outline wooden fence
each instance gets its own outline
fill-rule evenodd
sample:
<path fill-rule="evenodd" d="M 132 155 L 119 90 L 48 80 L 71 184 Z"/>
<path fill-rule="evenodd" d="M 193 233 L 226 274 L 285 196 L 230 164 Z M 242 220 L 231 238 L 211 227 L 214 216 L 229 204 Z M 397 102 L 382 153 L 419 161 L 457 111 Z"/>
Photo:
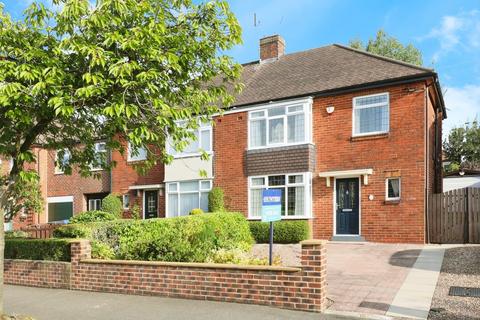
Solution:
<path fill-rule="evenodd" d="M 53 235 L 53 231 L 60 226 L 62 225 L 58 224 L 37 224 L 35 225 L 30 225 L 22 228 L 21 230 L 28 233 L 31 238 L 42 239 L 51 238 Z"/>
<path fill-rule="evenodd" d="M 432 194 L 429 199 L 428 225 L 429 229 L 429 243 L 480 243 L 480 188 L 465 188 L 438 194 Z"/>

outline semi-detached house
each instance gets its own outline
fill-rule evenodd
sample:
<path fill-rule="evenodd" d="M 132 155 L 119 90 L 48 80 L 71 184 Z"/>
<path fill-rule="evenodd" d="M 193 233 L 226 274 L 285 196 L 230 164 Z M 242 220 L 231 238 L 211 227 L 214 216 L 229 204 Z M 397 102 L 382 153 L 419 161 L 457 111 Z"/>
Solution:
<path fill-rule="evenodd" d="M 241 212 L 249 219 L 260 219 L 262 189 L 282 189 L 282 214 L 284 219 L 305 219 L 311 222 L 313 238 L 421 243 L 425 241 L 427 198 L 430 193 L 441 192 L 441 140 L 442 122 L 446 114 L 437 74 L 433 70 L 374 55 L 337 44 L 285 55 L 285 42 L 279 35 L 260 39 L 260 60 L 243 65 L 242 81 L 245 86 L 233 105 L 220 116 L 214 117 L 214 125 L 202 125 L 196 132 L 197 140 L 181 153 L 170 150 L 176 156 L 170 165 L 159 164 L 144 176 L 138 176 L 132 165 L 146 156 L 143 152 L 122 154 L 114 152 L 110 158 L 118 163 L 104 183 L 86 191 L 68 191 L 63 187 L 51 186 L 61 177 L 49 177 L 48 197 L 70 197 L 73 204 L 72 214 L 88 208 L 88 194 L 102 195 L 111 192 L 121 193 L 126 213 L 137 203 L 144 218 L 173 217 L 187 214 L 194 208 L 208 209 L 208 193 L 214 185 L 225 191 L 227 208 Z M 209 161 L 200 160 L 199 147 L 211 153 Z M 208 174 L 201 177 L 200 170 Z"/>

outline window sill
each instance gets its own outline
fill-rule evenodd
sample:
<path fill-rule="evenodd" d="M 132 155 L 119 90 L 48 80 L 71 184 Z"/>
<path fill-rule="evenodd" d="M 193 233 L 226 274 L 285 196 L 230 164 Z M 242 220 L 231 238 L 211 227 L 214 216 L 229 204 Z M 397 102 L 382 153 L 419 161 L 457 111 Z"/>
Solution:
<path fill-rule="evenodd" d="M 309 145 L 315 145 L 311 142 L 303 142 L 299 143 L 285 144 L 272 145 L 260 147 L 253 147 L 247 148 L 247 151 L 261 151 L 273 149 L 286 148 L 298 146 Z"/>
<path fill-rule="evenodd" d="M 201 157 L 202 155 L 202 153 L 193 153 L 191 154 L 179 155 L 173 156 L 174 159 L 178 159 L 191 158 Z M 214 153 L 212 152 L 207 152 L 210 158 L 212 157 Z"/>
<path fill-rule="evenodd" d="M 64 172 L 54 172 L 54 175 L 64 175 Z"/>
<path fill-rule="evenodd" d="M 396 205 L 400 204 L 401 200 L 399 199 L 397 200 L 385 200 L 384 203 L 386 205 Z"/>
<path fill-rule="evenodd" d="M 288 216 L 286 217 L 282 217 L 282 220 L 309 220 L 313 219 L 313 217 L 307 216 Z M 248 217 L 247 220 L 250 221 L 261 221 L 261 217 Z"/>
<path fill-rule="evenodd" d="M 379 133 L 364 135 L 352 136 L 350 139 L 351 142 L 361 141 L 368 140 L 373 140 L 387 138 L 389 137 L 389 133 L 388 132 L 386 133 Z"/>

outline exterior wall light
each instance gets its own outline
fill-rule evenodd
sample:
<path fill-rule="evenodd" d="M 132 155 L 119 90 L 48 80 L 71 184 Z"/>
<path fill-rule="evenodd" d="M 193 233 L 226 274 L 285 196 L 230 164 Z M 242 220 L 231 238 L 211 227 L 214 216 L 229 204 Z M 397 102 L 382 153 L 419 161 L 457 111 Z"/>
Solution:
<path fill-rule="evenodd" d="M 334 112 L 335 108 L 334 106 L 328 106 L 327 105 L 326 110 L 328 114 L 332 114 Z"/>

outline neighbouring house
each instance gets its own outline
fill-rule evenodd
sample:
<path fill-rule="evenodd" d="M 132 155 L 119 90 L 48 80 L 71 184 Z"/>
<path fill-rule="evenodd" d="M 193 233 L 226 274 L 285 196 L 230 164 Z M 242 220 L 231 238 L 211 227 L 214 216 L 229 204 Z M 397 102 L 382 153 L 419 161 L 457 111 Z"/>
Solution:
<path fill-rule="evenodd" d="M 470 188 L 480 188 L 480 169 L 463 169 L 459 170 L 445 174 L 443 180 L 443 191 L 445 192 L 457 189 Z"/>
<path fill-rule="evenodd" d="M 146 157 L 143 149 L 133 154 L 125 140 L 126 154 L 115 152 L 110 156 L 118 165 L 92 189 L 83 186 L 93 184 L 90 180 L 62 186 L 70 178 L 54 175 L 48 179 L 48 198 L 70 196 L 74 214 L 78 205 L 87 210 L 88 195 L 115 192 L 122 196 L 126 213 L 131 212 L 134 204 L 138 205 L 143 218 L 172 217 L 188 214 L 194 208 L 208 209 L 208 192 L 216 185 L 225 191 L 226 205 L 230 210 L 242 212 L 250 220 L 260 219 L 262 189 L 270 188 L 282 190 L 282 214 L 285 219 L 305 219 L 310 221 L 313 238 L 328 239 L 424 243 L 428 194 L 442 192 L 442 120 L 447 116 L 437 75 L 433 70 L 382 57 L 336 44 L 285 55 L 285 42 L 278 34 L 260 39 L 260 60 L 243 65 L 242 81 L 245 85 L 232 106 L 222 114 L 214 117 L 214 125 L 202 125 L 195 133 L 197 139 L 181 153 L 168 149 L 175 159 L 168 165 L 159 164 L 143 177 L 137 174 L 133 166 Z M 211 154 L 208 161 L 200 160 L 199 147 Z"/>

